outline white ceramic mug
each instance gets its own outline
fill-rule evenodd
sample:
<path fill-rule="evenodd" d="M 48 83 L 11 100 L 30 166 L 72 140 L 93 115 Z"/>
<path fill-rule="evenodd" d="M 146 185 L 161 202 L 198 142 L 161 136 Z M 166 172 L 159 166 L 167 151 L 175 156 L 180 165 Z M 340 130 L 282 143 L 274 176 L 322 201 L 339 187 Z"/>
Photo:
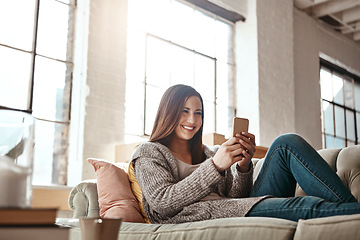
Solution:
<path fill-rule="evenodd" d="M 80 218 L 80 223 L 82 240 L 117 240 L 122 220 L 121 218 L 115 219 L 117 218 Z"/>

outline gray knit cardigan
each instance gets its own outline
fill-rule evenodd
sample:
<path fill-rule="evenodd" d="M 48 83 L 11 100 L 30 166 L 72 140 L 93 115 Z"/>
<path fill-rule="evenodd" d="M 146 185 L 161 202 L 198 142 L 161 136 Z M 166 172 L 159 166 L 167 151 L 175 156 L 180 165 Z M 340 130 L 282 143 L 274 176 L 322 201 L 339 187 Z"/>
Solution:
<path fill-rule="evenodd" d="M 168 148 L 160 143 L 146 142 L 139 146 L 132 156 L 132 161 L 134 165 L 134 172 L 143 194 L 143 204 L 144 210 L 151 223 L 179 223 L 231 217 L 242 217 L 258 202 L 265 197 L 260 197 L 250 198 L 249 196 L 253 183 L 253 167 L 248 173 L 242 173 L 238 171 L 235 164 L 223 173 L 225 174 L 220 174 L 214 165 L 212 159 L 219 147 L 220 146 L 210 147 L 204 145 L 204 152 L 207 158 L 195 171 L 183 180 L 179 178 L 177 161 Z M 199 201 L 213 191 L 226 199 L 217 200 Z"/>

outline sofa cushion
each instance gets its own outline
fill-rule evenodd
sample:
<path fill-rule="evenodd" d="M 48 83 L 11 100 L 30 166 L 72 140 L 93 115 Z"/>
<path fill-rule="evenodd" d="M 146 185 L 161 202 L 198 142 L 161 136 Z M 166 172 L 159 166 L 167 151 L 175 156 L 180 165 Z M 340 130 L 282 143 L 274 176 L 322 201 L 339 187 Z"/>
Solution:
<path fill-rule="evenodd" d="M 292 240 L 296 230 L 297 223 L 292 221 L 274 218 L 256 217 L 239 217 L 235 218 L 225 218 L 177 224 L 155 224 L 133 223 L 122 223 L 118 239 L 124 240 L 147 239 L 168 240 L 187 239 L 206 240 L 210 239 L 223 240 L 236 239 L 257 240 L 261 239 L 272 240 Z M 81 234 L 79 226 L 78 219 L 69 222 L 63 221 L 62 224 L 73 226 L 71 230 L 72 237 L 75 239 L 80 239 Z"/>
<path fill-rule="evenodd" d="M 308 240 L 306 239 L 319 240 L 321 239 L 326 240 L 336 240 L 341 239 L 345 240 L 350 239 L 360 239 L 360 214 L 354 214 L 356 215 L 337 216 L 320 218 L 305 220 L 299 220 L 297 229 L 295 235 L 294 240 Z"/>
<path fill-rule="evenodd" d="M 100 215 L 103 218 L 113 218 L 118 217 L 122 218 L 124 222 L 137 222 L 141 223 L 145 222 L 140 212 L 138 203 L 130 187 L 130 183 L 126 172 L 120 168 L 118 164 L 99 159 L 89 158 L 88 161 L 94 168 L 97 180 L 97 187 Z"/>

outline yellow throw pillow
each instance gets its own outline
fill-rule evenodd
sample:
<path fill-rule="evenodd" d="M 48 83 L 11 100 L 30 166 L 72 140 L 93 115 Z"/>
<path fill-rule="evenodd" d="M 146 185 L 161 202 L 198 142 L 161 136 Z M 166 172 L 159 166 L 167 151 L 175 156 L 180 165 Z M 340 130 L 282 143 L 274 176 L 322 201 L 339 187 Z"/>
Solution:
<path fill-rule="evenodd" d="M 132 163 L 130 163 L 128 169 L 128 176 L 130 183 L 132 191 L 139 203 L 140 209 L 143 216 L 144 220 L 146 223 L 150 223 L 150 222 L 145 213 L 143 208 L 142 197 L 142 192 L 140 187 L 135 176 L 134 171 L 134 167 Z"/>

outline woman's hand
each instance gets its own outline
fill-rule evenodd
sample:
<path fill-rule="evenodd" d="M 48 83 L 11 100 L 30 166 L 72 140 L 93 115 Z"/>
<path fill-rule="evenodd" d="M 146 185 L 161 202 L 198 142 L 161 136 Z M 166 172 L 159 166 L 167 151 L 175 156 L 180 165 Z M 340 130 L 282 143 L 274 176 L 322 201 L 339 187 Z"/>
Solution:
<path fill-rule="evenodd" d="M 242 158 L 238 163 L 239 168 L 240 172 L 247 172 L 250 170 L 251 162 L 252 157 L 253 157 L 256 150 L 255 147 L 256 146 L 255 141 L 255 137 L 253 134 L 244 132 L 240 134 L 236 134 L 236 136 L 239 140 L 240 145 L 241 145 L 244 150 L 242 152 Z"/>
<path fill-rule="evenodd" d="M 243 134 L 238 134 L 234 137 L 230 138 L 229 140 L 222 144 L 213 158 L 213 161 L 216 168 L 221 172 L 227 169 L 236 162 L 238 162 L 240 172 L 246 172 L 250 170 L 251 159 L 255 152 L 255 135 L 247 133 L 241 133 Z"/>

